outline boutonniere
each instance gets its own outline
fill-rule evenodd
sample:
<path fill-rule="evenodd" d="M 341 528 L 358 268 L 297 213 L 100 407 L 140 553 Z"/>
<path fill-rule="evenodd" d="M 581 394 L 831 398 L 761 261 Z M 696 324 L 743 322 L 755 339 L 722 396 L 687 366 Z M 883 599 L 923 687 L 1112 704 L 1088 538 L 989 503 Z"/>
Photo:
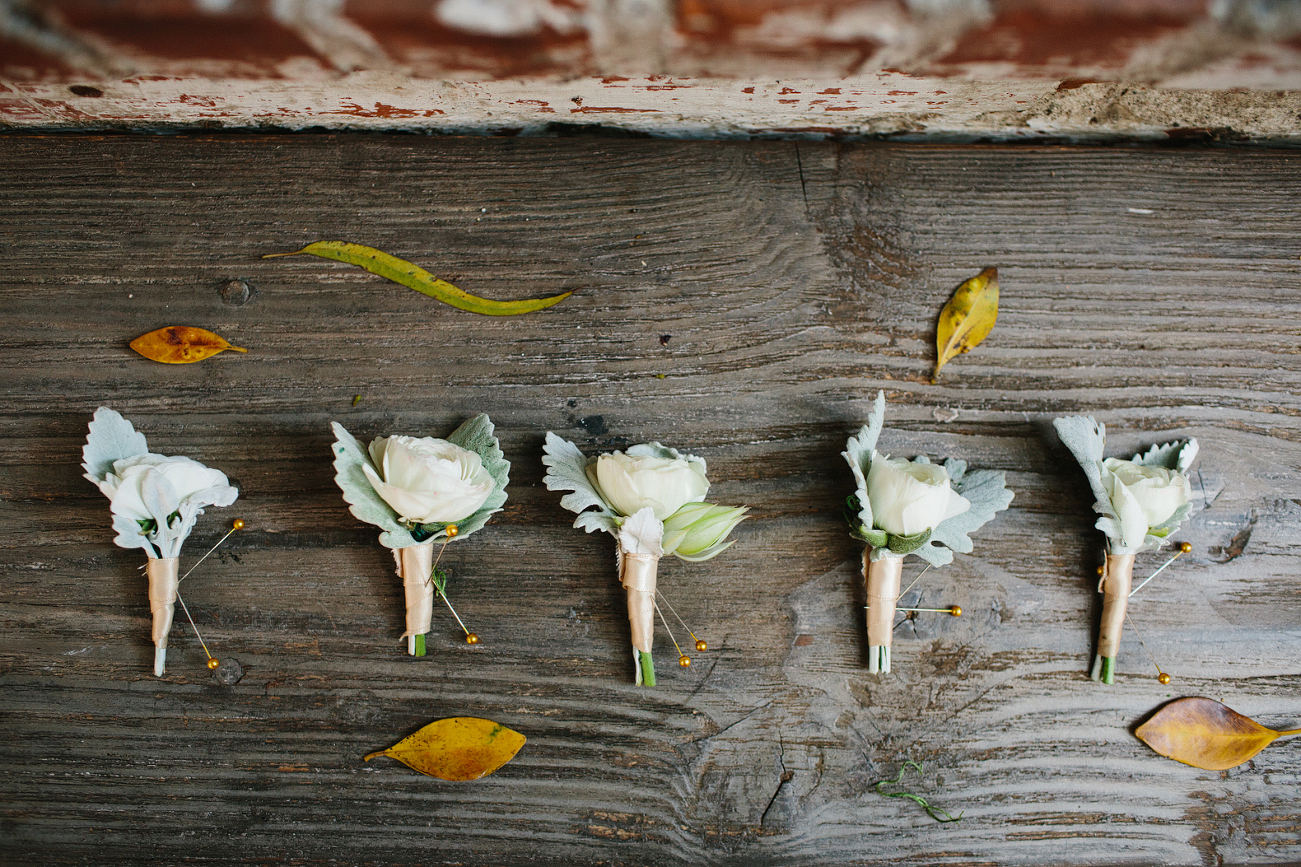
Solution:
<path fill-rule="evenodd" d="M 155 675 L 161 677 L 165 670 L 167 643 L 179 594 L 179 557 L 182 546 L 207 506 L 230 506 L 239 494 L 223 473 L 186 457 L 150 453 L 144 436 L 116 411 L 101 406 L 94 414 L 83 451 L 84 476 L 109 498 L 116 545 L 144 550 L 148 558 L 145 566 L 152 619 L 152 639 L 155 645 Z"/>
<path fill-rule="evenodd" d="M 655 686 L 652 650 L 658 561 L 667 554 L 693 563 L 710 559 L 735 543 L 726 539 L 748 509 L 714 505 L 704 501 L 709 488 L 704 460 L 652 442 L 588 459 L 574 444 L 548 431 L 543 462 L 548 469 L 544 481 L 548 490 L 571 492 L 561 498 L 561 506 L 578 514 L 573 526 L 588 532 L 602 530 L 616 537 L 618 578 L 626 591 L 636 685 Z M 679 650 L 679 663 L 688 666 L 689 658 Z"/>
<path fill-rule="evenodd" d="M 1091 417 L 1073 416 L 1053 420 L 1058 436 L 1083 468 L 1095 498 L 1094 508 L 1099 517 L 1095 525 L 1106 537 L 1105 559 L 1098 588 L 1104 599 L 1098 646 L 1090 677 L 1106 684 L 1114 683 L 1114 667 L 1127 610 L 1127 599 L 1138 589 L 1132 587 L 1132 574 L 1137 553 L 1159 550 L 1191 513 L 1191 489 L 1187 473 L 1199 450 L 1195 438 L 1156 445 L 1130 459 L 1104 458 L 1105 426 Z M 1184 542 L 1179 553 L 1186 553 L 1192 547 Z M 1160 673 L 1161 683 L 1169 683 L 1169 675 Z"/>
<path fill-rule="evenodd" d="M 857 483 L 857 490 L 847 501 L 846 516 L 853 536 L 868 543 L 862 558 L 868 598 L 867 623 L 870 672 L 890 672 L 892 635 L 900 590 L 904 556 L 914 554 L 936 568 L 952 562 L 953 552 L 968 553 L 974 549 L 969 535 L 1010 505 L 1014 493 L 1006 488 L 1004 472 L 987 470 L 968 473 L 965 462 L 953 458 L 938 466 L 921 455 L 909 461 L 880 454 L 875 447 L 883 427 L 885 406 L 884 392 L 879 392 L 868 424 L 849 440 L 844 455 Z M 961 608 L 940 609 L 956 615 Z"/>
<path fill-rule="evenodd" d="M 381 528 L 380 543 L 393 550 L 399 577 L 403 580 L 406 605 L 406 637 L 410 656 L 425 656 L 425 636 L 430 630 L 435 592 L 451 608 L 446 594 L 447 572 L 439 568 L 433 546 L 441 541 L 440 556 L 449 541 L 463 539 L 483 527 L 491 515 L 501 510 L 507 498 L 506 489 L 510 464 L 504 458 L 488 415 L 480 414 L 465 422 L 446 439 L 404 436 L 377 437 L 365 448 L 337 422 L 333 423 L 336 479 L 353 516 Z M 452 609 L 470 644 L 478 643 L 478 635 L 468 630 Z"/>

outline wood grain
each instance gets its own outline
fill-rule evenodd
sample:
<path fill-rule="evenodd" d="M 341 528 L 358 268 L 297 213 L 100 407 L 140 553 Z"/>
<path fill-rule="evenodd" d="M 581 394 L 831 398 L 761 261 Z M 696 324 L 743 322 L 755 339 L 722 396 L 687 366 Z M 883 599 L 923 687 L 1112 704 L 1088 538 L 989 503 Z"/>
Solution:
<path fill-rule="evenodd" d="M 1297 530 L 1301 528 L 1300 155 L 1259 150 L 1177 151 L 304 135 L 280 137 L 11 137 L 0 139 L 0 348 L 5 370 L 0 418 L 0 707 L 7 735 L 0 747 L 0 852 L 8 863 L 68 864 L 953 864 L 1274 863 L 1301 859 L 1301 752 L 1284 741 L 1232 772 L 1203 773 L 1157 756 L 1130 731 L 1169 696 L 1207 694 L 1277 729 L 1301 720 Z M 591 452 L 655 438 L 708 459 L 714 500 L 752 506 L 734 547 L 708 564 L 663 563 L 661 588 L 710 648 L 681 671 L 660 634 L 661 687 L 633 688 L 611 539 L 579 532 L 542 483 L 541 442 L 552 429 Z M 330 420 L 360 436 L 445 433 L 479 410 L 492 415 L 513 468 L 508 507 L 483 531 L 448 548 L 454 602 L 484 642 L 471 650 L 439 614 L 426 659 L 403 657 L 401 596 L 389 553 L 347 512 L 331 477 Z M 881 449 L 1004 469 L 1017 498 L 952 565 L 929 573 L 904 601 L 965 608 L 960 619 L 921 614 L 897 627 L 893 674 L 866 674 L 859 552 L 839 516 L 852 482 L 839 454 L 881 388 L 890 400 Z M 246 670 L 233 687 L 210 679 L 197 640 L 177 623 L 166 678 L 153 679 L 140 553 L 113 547 L 106 502 L 79 474 L 89 414 L 102 403 L 124 412 L 162 453 L 184 453 L 226 471 L 243 489 L 235 508 L 202 517 L 182 561 L 195 560 L 237 514 L 249 523 L 187 581 L 186 600 L 211 647 Z M 1087 679 L 1099 605 L 1094 586 L 1100 544 L 1083 475 L 1049 431 L 1052 417 L 1082 411 L 1108 423 L 1114 454 L 1180 436 L 1198 436 L 1197 514 L 1180 534 L 1194 549 L 1136 599 L 1113 688 Z M 491 716 L 530 738 L 513 763 L 473 785 L 438 784 L 392 762 L 359 760 L 438 717 Z M 338 262 L 259 257 L 327 239 L 358 241 L 404 257 L 476 294 L 506 299 L 576 292 L 556 308 L 517 318 L 473 317 Z M 929 383 L 936 315 L 956 285 L 989 264 L 999 267 L 1003 308 L 991 337 Z M 205 327 L 250 350 L 180 367 L 150 363 L 126 348 L 133 337 L 171 323 Z M 925 762 L 911 788 L 963 820 L 936 825 L 915 804 L 876 793 L 906 758 Z M 247 304 L 228 305 L 219 290 L 237 278 L 254 287 Z M 1161 688 L 1139 638 L 1175 680 Z"/>

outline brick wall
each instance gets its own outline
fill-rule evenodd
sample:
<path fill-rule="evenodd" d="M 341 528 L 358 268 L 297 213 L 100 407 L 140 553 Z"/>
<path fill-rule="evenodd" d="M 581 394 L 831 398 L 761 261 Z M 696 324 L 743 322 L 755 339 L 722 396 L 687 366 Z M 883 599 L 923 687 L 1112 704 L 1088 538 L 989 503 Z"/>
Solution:
<path fill-rule="evenodd" d="M 1068 139 L 1229 137 L 1301 142 L 1301 3 L 1296 0 L 596 0 L 0 0 L 0 125 L 10 128 L 379 128 L 498 134 L 557 132 L 593 124 L 647 134 L 706 136 L 770 135 Z"/>

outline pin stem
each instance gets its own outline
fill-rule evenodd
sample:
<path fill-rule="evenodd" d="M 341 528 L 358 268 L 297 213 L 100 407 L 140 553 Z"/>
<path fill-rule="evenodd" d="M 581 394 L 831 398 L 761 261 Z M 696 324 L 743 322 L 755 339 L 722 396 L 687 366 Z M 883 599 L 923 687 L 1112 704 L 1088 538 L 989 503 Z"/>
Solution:
<path fill-rule="evenodd" d="M 657 588 L 656 595 L 668 606 L 675 617 L 678 620 L 691 636 L 693 640 L 699 640 L 676 611 L 666 597 Z M 660 617 L 663 618 L 662 612 Z"/>
<path fill-rule="evenodd" d="M 1182 545 L 1179 550 L 1155 571 L 1131 590 L 1129 594 L 1129 598 L 1134 595 L 1144 586 L 1186 552 Z"/>
<path fill-rule="evenodd" d="M 210 659 L 214 658 L 208 650 L 204 641 L 183 599 L 178 592 L 177 599 L 181 606 L 196 636 L 200 642 L 206 657 Z"/>
<path fill-rule="evenodd" d="M 245 525 L 243 519 L 236 519 L 233 523 L 232 529 L 229 531 L 200 558 L 193 565 L 178 581 L 177 583 L 183 582 L 191 573 L 227 539 L 238 530 L 242 529 Z"/>

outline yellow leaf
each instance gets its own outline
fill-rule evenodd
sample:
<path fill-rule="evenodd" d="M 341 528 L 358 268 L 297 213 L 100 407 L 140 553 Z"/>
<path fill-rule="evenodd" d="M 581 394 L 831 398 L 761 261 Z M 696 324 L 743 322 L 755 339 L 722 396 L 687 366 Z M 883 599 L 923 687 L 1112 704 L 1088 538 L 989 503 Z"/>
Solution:
<path fill-rule="evenodd" d="M 191 363 L 203 360 L 228 349 L 240 352 L 248 351 L 230 344 L 218 335 L 200 328 L 185 326 L 168 326 L 138 337 L 129 344 L 132 349 L 145 357 L 162 363 L 177 364 Z"/>
<path fill-rule="evenodd" d="M 941 312 L 937 328 L 937 359 L 932 378 L 934 384 L 941 369 L 949 360 L 968 351 L 983 341 L 995 324 L 998 313 L 999 287 L 996 268 L 988 268 L 961 284 Z"/>
<path fill-rule="evenodd" d="M 1281 732 L 1266 728 L 1217 701 L 1202 697 L 1186 697 L 1168 703 L 1135 731 L 1136 736 L 1161 755 L 1201 769 L 1225 770 L 1246 762 L 1280 736 L 1301 734 L 1301 729 Z"/>
<path fill-rule="evenodd" d="M 364 756 L 364 762 L 381 755 L 393 758 L 424 774 L 451 781 L 464 781 L 477 779 L 492 773 L 513 758 L 526 741 L 524 736 L 491 720 L 468 717 L 457 717 L 439 720 L 428 725 L 388 749 Z"/>
<path fill-rule="evenodd" d="M 504 316 L 531 312 L 549 307 L 565 299 L 572 293 L 568 292 L 546 298 L 516 301 L 497 301 L 472 295 L 407 261 L 365 245 L 336 241 L 324 241 L 310 244 L 302 249 L 291 253 L 267 254 L 262 258 L 272 258 L 308 254 L 352 264 L 460 309 L 485 315 Z"/>

